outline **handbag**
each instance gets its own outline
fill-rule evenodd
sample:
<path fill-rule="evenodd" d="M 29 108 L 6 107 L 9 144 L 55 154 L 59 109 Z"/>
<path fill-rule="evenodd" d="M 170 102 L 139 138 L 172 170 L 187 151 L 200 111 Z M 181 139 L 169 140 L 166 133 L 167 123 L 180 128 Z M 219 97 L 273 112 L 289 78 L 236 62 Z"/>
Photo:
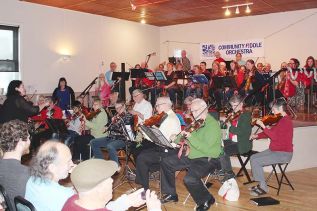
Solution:
<path fill-rule="evenodd" d="M 237 201 L 239 199 L 240 193 L 238 185 L 235 179 L 233 178 L 231 178 L 223 183 L 223 184 L 220 188 L 218 192 L 218 196 L 219 195 L 225 199 L 229 201 Z"/>

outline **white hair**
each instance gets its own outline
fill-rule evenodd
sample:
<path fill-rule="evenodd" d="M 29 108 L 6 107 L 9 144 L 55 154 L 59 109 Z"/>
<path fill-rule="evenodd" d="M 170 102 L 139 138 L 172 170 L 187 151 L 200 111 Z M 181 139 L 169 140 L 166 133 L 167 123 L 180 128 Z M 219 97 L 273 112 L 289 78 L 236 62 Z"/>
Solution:
<path fill-rule="evenodd" d="M 172 106 L 173 105 L 169 97 L 159 97 L 158 99 L 157 97 L 156 105 L 161 104 L 166 104 L 170 106 Z"/>

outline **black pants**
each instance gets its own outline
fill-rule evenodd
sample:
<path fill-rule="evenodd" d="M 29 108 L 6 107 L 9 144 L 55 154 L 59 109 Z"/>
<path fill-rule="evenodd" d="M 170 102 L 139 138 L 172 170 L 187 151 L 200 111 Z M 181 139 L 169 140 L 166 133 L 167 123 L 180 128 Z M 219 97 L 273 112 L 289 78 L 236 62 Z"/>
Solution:
<path fill-rule="evenodd" d="M 94 136 L 90 135 L 82 135 L 75 138 L 75 140 L 73 150 L 73 159 L 76 160 L 80 159 L 80 154 L 82 160 L 86 160 L 89 159 L 89 151 L 90 147 L 88 145 L 93 138 L 94 140 Z"/>
<path fill-rule="evenodd" d="M 136 142 L 132 142 L 130 146 L 130 151 L 133 157 L 134 161 L 137 161 L 137 157 L 139 156 L 141 152 L 147 149 L 151 149 L 156 147 L 156 145 L 152 142 L 145 140 L 143 140 L 141 145 L 139 146 Z"/>
<path fill-rule="evenodd" d="M 149 173 L 152 172 L 160 170 L 160 164 L 162 159 L 170 155 L 174 155 L 178 153 L 178 150 L 170 149 L 165 149 L 157 146 L 152 148 L 146 149 L 141 152 L 137 158 L 136 163 L 136 178 L 135 182 L 138 184 L 142 185 L 142 186 L 145 190 L 149 189 Z"/>
<path fill-rule="evenodd" d="M 49 129 L 45 129 L 45 130 L 32 135 L 31 148 L 31 149 L 35 151 L 42 143 L 52 138 L 52 136 L 53 132 Z"/>
<path fill-rule="evenodd" d="M 238 143 L 233 141 L 229 139 L 225 140 L 223 140 L 224 148 L 224 153 L 223 155 L 219 157 L 220 163 L 221 161 L 221 166 L 224 171 L 224 172 L 228 172 L 232 171 L 232 167 L 230 159 L 230 156 L 234 155 L 239 154 L 238 147 Z"/>
<path fill-rule="evenodd" d="M 161 165 L 162 170 L 161 175 L 162 193 L 176 195 L 175 176 L 175 171 L 184 169 L 188 169 L 187 175 L 184 178 L 184 183 L 187 189 L 193 198 L 197 205 L 200 205 L 207 201 L 213 197 L 208 190 L 200 178 L 207 176 L 211 172 L 215 170 L 220 168 L 220 163 L 218 159 L 210 159 L 209 162 L 207 157 L 192 159 L 187 158 L 183 155 L 180 159 L 175 155 L 171 155 L 163 158 Z"/>

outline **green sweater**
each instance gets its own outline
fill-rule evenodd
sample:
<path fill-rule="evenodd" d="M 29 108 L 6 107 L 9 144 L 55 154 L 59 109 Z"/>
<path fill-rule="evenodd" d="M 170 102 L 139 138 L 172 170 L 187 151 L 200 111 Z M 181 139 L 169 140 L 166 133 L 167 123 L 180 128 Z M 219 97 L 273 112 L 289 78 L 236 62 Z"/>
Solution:
<path fill-rule="evenodd" d="M 249 139 L 252 131 L 251 120 L 251 112 L 243 112 L 239 117 L 237 126 L 231 126 L 228 131 L 236 135 L 237 135 L 238 147 L 239 153 L 242 154 L 247 152 L 251 150 L 252 148 L 252 143 Z"/>
<path fill-rule="evenodd" d="M 221 138 L 221 130 L 219 124 L 212 116 L 208 115 L 205 121 L 205 125 L 196 131 L 192 132 L 190 137 L 187 139 L 190 147 L 190 151 L 188 157 L 190 159 L 205 157 L 218 158 L 221 153 L 222 153 Z M 179 136 L 175 142 L 176 143 L 180 142 L 180 137 Z"/>
<path fill-rule="evenodd" d="M 89 128 L 91 131 L 91 135 L 95 137 L 93 138 L 99 138 L 104 137 L 107 135 L 103 132 L 105 131 L 105 126 L 108 122 L 108 118 L 106 113 L 104 109 L 102 108 L 101 107 L 101 112 L 95 117 L 90 121 L 86 121 L 85 126 Z"/>

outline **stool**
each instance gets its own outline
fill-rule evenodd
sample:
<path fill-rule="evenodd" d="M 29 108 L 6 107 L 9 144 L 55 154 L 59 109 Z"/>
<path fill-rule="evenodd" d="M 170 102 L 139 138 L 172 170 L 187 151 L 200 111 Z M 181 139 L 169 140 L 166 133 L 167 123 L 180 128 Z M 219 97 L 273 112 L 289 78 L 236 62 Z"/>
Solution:
<path fill-rule="evenodd" d="M 271 165 L 273 169 L 267 178 L 266 181 L 267 183 L 270 180 L 274 172 L 278 185 L 278 187 L 273 187 L 275 186 L 267 185 L 270 187 L 278 190 L 277 193 L 278 196 L 281 188 L 281 185 L 284 184 L 290 186 L 294 191 L 294 188 L 287 177 L 285 173 L 289 163 L 279 163 L 277 164 L 273 164 Z M 276 169 L 276 165 L 278 166 L 281 173 L 281 177 L 279 179 Z M 282 181 L 285 177 L 286 183 Z M 284 168 L 283 166 L 284 164 Z"/>
<path fill-rule="evenodd" d="M 244 174 L 247 178 L 248 182 L 243 183 L 244 185 L 249 184 L 255 182 L 253 181 L 252 181 L 246 168 L 246 166 L 249 161 L 251 156 L 254 154 L 258 153 L 258 151 L 256 151 L 250 150 L 249 152 L 241 154 L 237 154 L 237 157 L 241 166 L 241 167 L 236 176 L 238 177 L 243 176 L 242 172 L 242 170 Z M 241 157 L 241 156 L 246 157 L 246 159 L 244 162 Z"/>

